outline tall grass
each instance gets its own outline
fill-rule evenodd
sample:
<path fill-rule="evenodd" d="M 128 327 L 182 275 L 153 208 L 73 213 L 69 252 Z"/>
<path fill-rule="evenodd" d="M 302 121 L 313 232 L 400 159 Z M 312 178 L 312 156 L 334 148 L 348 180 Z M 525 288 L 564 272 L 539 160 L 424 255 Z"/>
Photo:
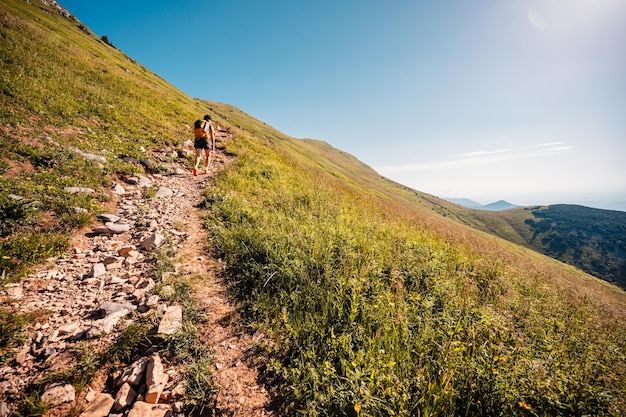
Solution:
<path fill-rule="evenodd" d="M 597 415 L 623 412 L 618 400 L 624 397 L 624 327 L 610 311 L 562 291 L 530 269 L 519 268 L 487 245 L 483 248 L 446 235 L 454 232 L 423 227 L 424 220 L 391 203 L 368 197 L 341 182 L 259 142 L 241 137 L 232 150 L 239 158 L 234 168 L 222 173 L 205 196 L 210 214 L 208 222 L 219 255 L 227 261 L 226 275 L 230 278 L 249 319 L 274 338 L 265 351 L 269 379 L 278 384 L 286 414 L 315 416 L 346 415 Z"/>

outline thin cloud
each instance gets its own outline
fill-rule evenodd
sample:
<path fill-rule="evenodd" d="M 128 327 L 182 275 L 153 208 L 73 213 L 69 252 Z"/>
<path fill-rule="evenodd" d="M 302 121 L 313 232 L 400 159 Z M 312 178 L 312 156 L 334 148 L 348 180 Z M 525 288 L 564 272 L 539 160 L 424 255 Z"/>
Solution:
<path fill-rule="evenodd" d="M 418 172 L 441 170 L 447 169 L 489 165 L 505 161 L 536 158 L 568 152 L 575 148 L 563 142 L 552 142 L 522 147 L 491 150 L 481 150 L 465 153 L 449 160 L 425 163 L 380 167 L 376 170 L 383 173 Z"/>

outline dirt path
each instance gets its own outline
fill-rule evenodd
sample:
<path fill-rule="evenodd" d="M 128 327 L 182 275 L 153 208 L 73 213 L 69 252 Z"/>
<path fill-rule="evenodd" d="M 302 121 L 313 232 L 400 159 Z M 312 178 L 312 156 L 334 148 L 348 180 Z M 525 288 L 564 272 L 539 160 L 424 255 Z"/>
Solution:
<path fill-rule="evenodd" d="M 266 389 L 259 381 L 259 373 L 250 360 L 250 353 L 256 342 L 255 337 L 241 331 L 238 325 L 238 312 L 230 300 L 226 285 L 217 275 L 217 260 L 211 258 L 207 249 L 207 232 L 202 226 L 200 209 L 194 208 L 187 220 L 187 230 L 188 238 L 182 251 L 185 261 L 182 268 L 197 277 L 194 288 L 197 305 L 206 313 L 207 321 L 198 326 L 200 337 L 214 352 L 214 382 L 218 390 L 215 409 L 207 411 L 206 415 L 224 415 L 236 417 L 253 416 L 272 416 L 270 397 Z M 201 193 L 204 188 L 202 181 L 196 181 L 195 192 Z M 200 202 L 200 195 L 196 195 L 197 201 Z"/>

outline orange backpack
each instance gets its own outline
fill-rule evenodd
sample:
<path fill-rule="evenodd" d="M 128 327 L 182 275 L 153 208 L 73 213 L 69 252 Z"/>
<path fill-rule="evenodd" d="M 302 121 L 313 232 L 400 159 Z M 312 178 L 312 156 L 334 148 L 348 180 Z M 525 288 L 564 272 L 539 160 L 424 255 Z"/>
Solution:
<path fill-rule="evenodd" d="M 204 129 L 206 125 L 207 122 L 204 120 L 196 120 L 194 123 L 194 134 L 195 138 L 208 138 L 207 132 Z"/>

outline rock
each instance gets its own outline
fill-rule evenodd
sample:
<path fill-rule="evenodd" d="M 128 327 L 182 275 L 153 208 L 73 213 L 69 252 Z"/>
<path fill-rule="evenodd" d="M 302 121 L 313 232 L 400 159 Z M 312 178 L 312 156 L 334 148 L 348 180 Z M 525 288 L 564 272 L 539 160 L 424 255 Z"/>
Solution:
<path fill-rule="evenodd" d="M 7 403 L 3 401 L 3 402 L 0 403 L 0 417 L 7 417 L 8 415 L 8 407 Z"/>
<path fill-rule="evenodd" d="M 136 176 L 131 176 L 126 179 L 126 182 L 130 184 L 135 185 L 139 184 L 140 179 Z"/>
<path fill-rule="evenodd" d="M 129 163 L 133 164 L 137 164 L 138 165 L 140 163 L 138 159 L 129 156 L 128 156 L 121 157 L 122 160 Z"/>
<path fill-rule="evenodd" d="M 105 158 L 101 156 L 85 152 L 79 149 L 72 147 L 70 147 L 66 148 L 75 153 L 76 153 L 86 159 L 93 160 L 103 163 L 107 162 L 106 158 Z"/>
<path fill-rule="evenodd" d="M 132 257 L 136 257 L 140 254 L 139 253 L 134 245 L 130 246 L 125 246 L 119 249 L 118 251 L 118 255 L 125 258 Z"/>
<path fill-rule="evenodd" d="M 41 397 L 41 401 L 52 405 L 53 406 L 59 405 L 65 403 L 70 403 L 74 402 L 76 393 L 74 388 L 70 383 L 65 385 L 55 385 L 49 388 L 43 393 Z"/>
<path fill-rule="evenodd" d="M 54 347 L 50 346 L 46 346 L 41 352 L 41 356 L 45 359 L 47 359 L 51 357 L 57 353 L 57 351 Z"/>
<path fill-rule="evenodd" d="M 58 334 L 61 336 L 68 335 L 72 335 L 76 333 L 80 328 L 80 324 L 75 322 L 71 323 L 69 323 L 62 326 L 58 328 Z"/>
<path fill-rule="evenodd" d="M 94 228 L 92 232 L 99 234 L 121 234 L 130 231 L 130 224 L 124 223 L 115 223 L 109 222 L 104 225 Z"/>
<path fill-rule="evenodd" d="M 152 180 L 144 176 L 140 175 L 139 175 L 138 176 L 129 178 L 128 181 L 141 187 L 148 187 L 152 185 Z M 132 178 L 132 182 L 131 181 Z"/>
<path fill-rule="evenodd" d="M 125 383 L 129 384 L 135 388 L 139 388 L 143 379 L 149 361 L 149 357 L 142 357 L 126 368 L 116 381 L 116 385 L 119 386 Z"/>
<path fill-rule="evenodd" d="M 160 292 L 163 297 L 167 299 L 175 294 L 175 288 L 170 285 L 163 285 Z"/>
<path fill-rule="evenodd" d="M 172 411 L 169 407 L 161 405 L 151 404 L 145 402 L 137 401 L 129 413 L 127 417 L 169 417 L 172 415 Z"/>
<path fill-rule="evenodd" d="M 166 311 L 160 322 L 157 333 L 162 334 L 170 335 L 175 333 L 181 330 L 183 325 L 183 315 L 181 306 L 169 306 Z"/>
<path fill-rule="evenodd" d="M 150 278 L 142 278 L 135 284 L 135 288 L 144 290 L 149 291 L 155 287 L 155 285 L 154 281 Z"/>
<path fill-rule="evenodd" d="M 107 393 L 100 393 L 94 400 L 84 412 L 79 417 L 104 417 L 108 416 L 111 409 L 115 401 L 111 395 Z"/>
<path fill-rule="evenodd" d="M 17 300 L 21 299 L 24 295 L 22 285 L 19 283 L 9 283 L 11 284 L 6 284 L 4 289 L 8 297 Z"/>
<path fill-rule="evenodd" d="M 151 308 L 156 307 L 160 299 L 161 298 L 157 295 L 153 295 L 149 296 L 145 303 L 145 305 L 149 308 Z"/>
<path fill-rule="evenodd" d="M 121 318 L 128 314 L 130 312 L 127 310 L 121 310 L 108 315 L 104 318 L 100 320 L 94 321 L 92 328 L 88 330 L 87 335 L 86 333 L 87 338 L 94 338 L 99 336 L 103 334 L 109 334 L 115 327 Z"/>
<path fill-rule="evenodd" d="M 124 195 L 126 192 L 122 185 L 121 185 L 117 183 L 113 186 L 112 191 L 113 193 L 117 195 Z"/>
<path fill-rule="evenodd" d="M 113 406 L 114 411 L 118 412 L 131 405 L 137 396 L 136 392 L 128 383 L 124 383 L 120 388 L 117 394 L 115 402 Z"/>
<path fill-rule="evenodd" d="M 107 226 L 111 232 L 115 234 L 119 234 L 130 231 L 130 224 L 126 223 L 106 223 L 105 226 Z"/>
<path fill-rule="evenodd" d="M 127 313 L 135 310 L 136 306 L 131 303 L 118 303 L 109 302 L 101 304 L 94 312 L 93 315 L 97 318 L 103 318 L 111 314 L 116 313 L 120 311 L 126 311 Z"/>
<path fill-rule="evenodd" d="M 110 222 L 114 223 L 121 219 L 120 218 L 120 217 L 114 214 L 110 214 L 104 213 L 105 214 L 100 214 L 99 217 L 102 221 L 106 223 Z"/>
<path fill-rule="evenodd" d="M 165 238 L 164 236 L 157 232 L 154 232 L 147 238 L 143 240 L 140 244 L 145 250 L 150 251 L 156 248 L 157 248 L 164 242 Z"/>
<path fill-rule="evenodd" d="M 120 269 L 123 267 L 123 262 L 121 259 L 120 261 L 114 262 L 106 265 L 107 272 L 108 271 Z"/>
<path fill-rule="evenodd" d="M 96 278 L 87 278 L 83 280 L 82 283 L 86 285 L 100 285 L 100 284 L 102 281 L 100 279 Z"/>
<path fill-rule="evenodd" d="M 152 404 L 156 404 L 158 401 L 160 396 L 168 381 L 169 376 L 164 371 L 162 363 L 158 353 L 152 355 L 146 370 L 146 382 L 147 390 L 145 396 L 145 402 Z"/>
<path fill-rule="evenodd" d="M 112 285 L 116 285 L 125 284 L 128 280 L 116 276 L 112 276 L 108 281 L 107 284 Z M 134 286 L 131 286 L 131 293 L 133 289 L 134 291 Z M 109 266 L 107 266 L 107 270 L 111 269 L 109 264 Z"/>
<path fill-rule="evenodd" d="M 79 207 L 72 207 L 72 211 L 73 210 L 75 214 L 86 214 L 90 212 L 87 209 Z"/>
<path fill-rule="evenodd" d="M 162 198 L 169 197 L 174 195 L 174 191 L 172 189 L 165 187 L 160 187 L 156 193 L 155 196 L 155 198 Z"/>
<path fill-rule="evenodd" d="M 95 193 L 95 190 L 91 188 L 85 187 L 64 187 L 64 191 L 74 194 L 83 193 L 92 194 L 90 193 Z"/>
<path fill-rule="evenodd" d="M 149 161 L 145 159 L 141 159 L 140 162 L 140 163 L 146 170 L 146 171 L 150 172 L 154 171 L 154 167 L 152 163 Z"/>
<path fill-rule="evenodd" d="M 189 157 L 193 155 L 195 153 L 189 149 L 181 149 L 177 151 L 177 157 L 180 158 L 184 159 Z M 193 146 L 193 144 L 190 145 Z"/>
<path fill-rule="evenodd" d="M 104 264 L 102 263 L 98 263 L 94 264 L 90 273 L 89 272 L 89 277 L 96 278 L 97 278 L 105 274 L 106 274 L 106 268 Z"/>
<path fill-rule="evenodd" d="M 31 348 L 27 345 L 25 345 L 16 356 L 14 360 L 17 365 L 23 365 L 26 361 L 28 358 L 28 354 Z"/>
<path fill-rule="evenodd" d="M 88 387 L 84 398 L 85 402 L 90 403 L 93 401 L 96 396 L 96 392 L 92 389 Z"/>

